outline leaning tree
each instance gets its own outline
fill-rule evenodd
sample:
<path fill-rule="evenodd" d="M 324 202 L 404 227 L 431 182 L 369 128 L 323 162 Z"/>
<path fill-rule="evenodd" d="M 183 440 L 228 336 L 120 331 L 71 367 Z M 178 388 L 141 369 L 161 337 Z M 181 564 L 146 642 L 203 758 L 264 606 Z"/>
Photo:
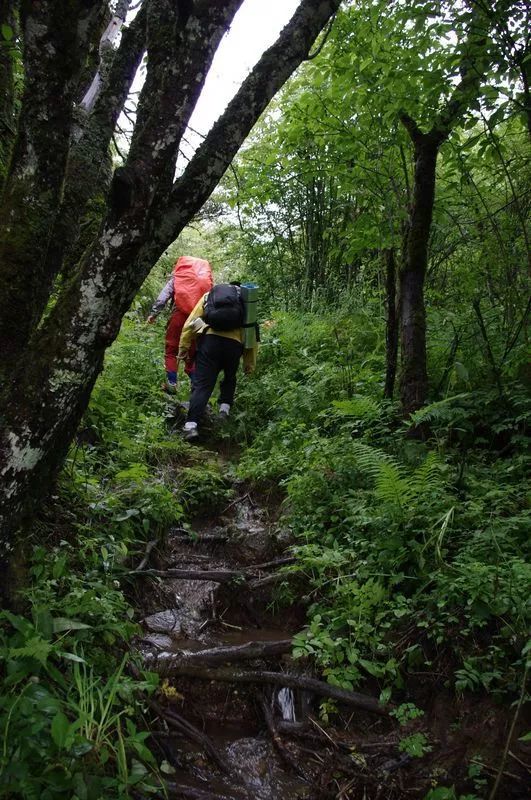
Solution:
<path fill-rule="evenodd" d="M 3 58 L 4 84 L 10 88 L 23 74 L 23 88 L 18 102 L 1 100 L 2 148 L 11 150 L 7 168 L 0 173 L 3 181 L 0 209 L 0 544 L 2 561 L 6 564 L 21 526 L 45 495 L 66 454 L 103 363 L 104 353 L 117 336 L 123 315 L 158 257 L 204 204 L 269 101 L 308 54 L 314 40 L 340 4 L 340 0 L 301 0 L 293 18 L 253 69 L 180 176 L 175 178 L 179 147 L 213 57 L 242 0 L 144 0 L 132 22 L 123 28 L 119 48 L 108 46 L 110 27 L 122 24 L 129 2 L 101 0 L 1 0 L 3 37 L 18 44 L 13 57 Z M 136 72 L 144 59 L 147 66 L 126 162 L 113 171 L 109 146 Z"/>

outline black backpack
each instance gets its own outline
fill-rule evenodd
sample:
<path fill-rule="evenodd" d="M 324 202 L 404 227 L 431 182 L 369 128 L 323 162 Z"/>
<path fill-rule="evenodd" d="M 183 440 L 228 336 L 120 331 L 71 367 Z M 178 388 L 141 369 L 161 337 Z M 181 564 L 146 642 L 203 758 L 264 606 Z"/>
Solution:
<path fill-rule="evenodd" d="M 239 287 L 228 284 L 218 284 L 213 287 L 208 294 L 204 306 L 203 320 L 214 330 L 227 331 L 242 327 L 244 323 L 244 306 Z"/>

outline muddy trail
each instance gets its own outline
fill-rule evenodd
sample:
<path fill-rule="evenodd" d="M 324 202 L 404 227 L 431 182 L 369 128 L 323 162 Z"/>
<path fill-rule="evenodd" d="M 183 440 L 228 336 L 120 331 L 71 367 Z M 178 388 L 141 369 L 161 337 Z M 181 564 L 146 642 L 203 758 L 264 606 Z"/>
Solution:
<path fill-rule="evenodd" d="M 504 727 L 491 708 L 455 708 L 455 700 L 443 690 L 416 700 L 429 706 L 430 748 L 421 759 L 404 750 L 400 741 L 420 729 L 417 720 L 402 730 L 388 708 L 379 704 L 376 684 L 364 694 L 338 689 L 325 683 L 308 662 L 292 659 L 292 637 L 304 626 L 305 606 L 276 602 L 282 582 L 295 580 L 296 596 L 305 594 L 301 578 L 285 573 L 293 561 L 288 534 L 278 520 L 278 502 L 234 481 L 234 499 L 207 517 L 195 517 L 189 527 L 171 529 L 163 548 L 151 543 L 137 569 L 136 596 L 143 615 L 143 635 L 134 643 L 146 668 L 161 674 L 161 688 L 149 702 L 151 718 L 151 745 L 167 778 L 167 797 L 205 800 L 313 800 L 361 798 L 368 800 L 423 798 L 442 776 L 441 785 L 471 788 L 467 770 L 486 719 L 489 725 L 486 736 L 493 751 L 493 763 L 498 762 Z M 530 774 L 514 763 L 507 766 L 498 798 L 527 798 L 526 782 Z M 320 715 L 320 702 L 334 702 L 331 722 L 325 726 Z M 491 782 L 497 774 L 494 767 L 480 773 Z M 205 457 L 219 459 L 219 454 L 205 451 Z"/>

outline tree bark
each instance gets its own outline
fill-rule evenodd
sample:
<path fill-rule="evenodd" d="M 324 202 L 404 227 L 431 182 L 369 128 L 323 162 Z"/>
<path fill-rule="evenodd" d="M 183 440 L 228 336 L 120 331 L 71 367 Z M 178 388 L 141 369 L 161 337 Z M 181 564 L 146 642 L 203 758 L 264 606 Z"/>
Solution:
<path fill-rule="evenodd" d="M 13 0 L 0 0 L 0 24 L 8 26 L 12 32 L 12 37 L 9 41 L 0 36 L 1 45 L 0 50 L 0 193 L 2 188 L 14 139 L 16 134 L 14 65 L 16 56 L 16 22 Z"/>
<path fill-rule="evenodd" d="M 91 34 L 105 0 L 71 0 L 67 14 L 62 5 L 52 0 L 43 0 L 38 3 L 22 2 L 21 7 L 21 27 L 24 44 L 24 91 L 15 144 L 0 206 L 0 261 L 2 268 L 0 275 L 0 386 L 5 389 L 12 377 L 13 365 L 18 361 L 40 316 L 33 302 L 39 297 L 41 308 L 46 304 L 48 289 L 42 270 L 51 231 L 60 201 L 68 153 L 74 98 L 82 63 L 89 45 Z"/>
<path fill-rule="evenodd" d="M 399 330 L 398 323 L 397 294 L 397 283 L 395 253 L 394 248 L 388 248 L 385 252 L 386 282 L 386 304 L 387 310 L 386 333 L 386 373 L 384 391 L 384 398 L 393 399 L 397 366 L 398 344 L 398 334 Z"/>
<path fill-rule="evenodd" d="M 419 134 L 415 141 L 415 166 L 412 204 L 405 248 L 405 262 L 400 271 L 399 281 L 400 313 L 400 339 L 402 359 L 400 382 L 401 400 L 404 413 L 408 414 L 421 407 L 426 401 L 428 386 L 426 355 L 426 319 L 424 295 L 424 285 L 428 260 L 428 248 L 435 194 L 435 177 L 436 163 L 439 145 L 438 139 L 431 134 Z"/>
<path fill-rule="evenodd" d="M 240 2 L 194 4 L 198 17 L 175 11 L 175 3 L 150 0 L 147 11 L 152 15 L 155 4 L 160 10 L 159 18 L 151 16 L 152 28 L 148 19 L 148 51 L 152 51 L 151 69 L 162 79 L 155 87 L 147 80 L 137 119 L 143 126 L 136 133 L 125 169 L 115 172 L 108 199 L 107 211 L 96 240 L 84 255 L 47 314 L 29 339 L 26 322 L 20 326 L 5 301 L 13 294 L 4 281 L 0 295 L 0 318 L 8 311 L 16 331 L 6 328 L 8 342 L 12 342 L 20 365 L 0 400 L 0 532 L 0 549 L 10 549 L 16 529 L 43 498 L 66 453 L 102 365 L 105 350 L 115 339 L 123 316 L 155 261 L 206 201 L 266 105 L 308 53 L 313 41 L 339 5 L 341 0 L 301 0 L 299 8 L 274 45 L 266 51 L 197 152 L 182 177 L 171 185 L 180 138 L 202 87 L 207 69 L 219 42 Z M 41 264 L 44 246 L 35 240 L 35 226 L 25 238 L 24 257 L 37 253 Z M 62 176 L 70 130 L 61 116 L 60 134 L 49 132 L 60 141 Z M 48 226 L 56 215 L 63 177 L 47 196 L 54 210 L 45 211 Z M 33 324 L 35 310 L 23 286 L 17 308 L 24 314 L 29 307 Z M 14 272 L 13 265 L 22 261 L 15 249 L 2 276 Z M 46 81 L 45 105 L 51 103 L 50 81 Z M 44 192 L 38 183 L 37 201 L 44 203 Z M 13 364 L 4 360 L 2 369 L 9 374 Z M 167 12 L 167 27 L 160 26 L 162 12 Z M 44 173 L 50 177 L 47 161 Z M 176 4 L 182 10 L 189 4 Z"/>

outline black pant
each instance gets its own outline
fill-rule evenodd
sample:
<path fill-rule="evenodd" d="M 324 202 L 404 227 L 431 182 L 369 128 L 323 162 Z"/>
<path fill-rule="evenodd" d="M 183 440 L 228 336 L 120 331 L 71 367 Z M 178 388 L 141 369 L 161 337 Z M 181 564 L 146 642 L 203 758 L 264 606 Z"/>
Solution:
<path fill-rule="evenodd" d="M 235 393 L 237 368 L 243 351 L 243 345 L 238 341 L 214 334 L 205 334 L 198 338 L 194 380 L 190 401 L 190 405 L 187 417 L 187 421 L 199 422 L 205 411 L 209 399 L 214 389 L 219 373 L 223 370 L 224 376 L 220 386 L 219 404 L 224 403 L 232 405 Z"/>

